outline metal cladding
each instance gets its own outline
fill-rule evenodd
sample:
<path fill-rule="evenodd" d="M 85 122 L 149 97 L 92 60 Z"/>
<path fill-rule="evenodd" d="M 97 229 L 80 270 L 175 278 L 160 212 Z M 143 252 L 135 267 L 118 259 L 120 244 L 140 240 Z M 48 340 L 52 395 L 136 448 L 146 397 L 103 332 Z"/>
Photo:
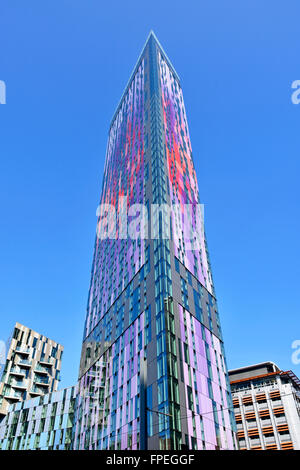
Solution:
<path fill-rule="evenodd" d="M 106 159 L 96 237 L 79 377 L 79 390 L 74 431 L 74 449 L 81 449 L 160 449 L 235 449 L 234 419 L 218 311 L 213 285 L 202 215 L 198 210 L 200 201 L 180 80 L 155 36 L 151 31 L 115 113 L 109 131 Z M 131 211 L 137 204 L 146 208 L 140 223 L 144 228 L 143 236 L 130 237 L 128 227 L 138 212 Z M 147 389 L 147 412 L 141 404 L 140 368 L 147 358 L 147 383 L 142 385 Z M 103 215 L 105 210 L 110 214 L 109 224 Z M 168 207 L 175 207 L 174 211 L 168 214 Z M 101 236 L 108 227 L 108 237 Z M 185 212 L 187 206 L 191 207 L 191 212 Z"/>

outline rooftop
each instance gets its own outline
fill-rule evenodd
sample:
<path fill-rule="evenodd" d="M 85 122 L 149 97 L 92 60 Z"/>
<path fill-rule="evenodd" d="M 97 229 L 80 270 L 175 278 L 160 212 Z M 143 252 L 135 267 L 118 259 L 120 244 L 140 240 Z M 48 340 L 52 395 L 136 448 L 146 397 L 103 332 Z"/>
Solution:
<path fill-rule="evenodd" d="M 151 30 L 148 36 L 144 45 L 131 74 L 129 79 L 123 92 L 121 98 L 113 115 L 110 126 L 110 129 L 115 119 L 121 105 L 122 101 L 128 90 L 141 61 L 147 46 L 151 39 L 153 39 L 156 43 L 159 48 L 161 53 L 171 69 L 176 78 L 180 83 L 180 79 L 172 64 L 160 43 L 153 30 Z"/>

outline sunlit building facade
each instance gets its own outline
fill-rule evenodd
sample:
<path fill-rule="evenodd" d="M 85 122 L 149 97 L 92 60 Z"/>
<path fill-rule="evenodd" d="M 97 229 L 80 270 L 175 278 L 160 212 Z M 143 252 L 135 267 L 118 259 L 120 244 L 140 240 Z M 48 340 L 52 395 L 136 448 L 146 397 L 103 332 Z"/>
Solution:
<path fill-rule="evenodd" d="M 110 208 L 110 227 L 105 226 L 103 212 L 99 211 L 79 377 L 79 391 L 75 414 L 73 449 L 235 449 L 235 424 L 232 411 L 232 403 L 219 316 L 202 219 L 197 209 L 200 202 L 180 79 L 154 34 L 150 33 L 114 115 L 109 130 L 106 159 L 100 203 Z M 139 232 L 140 236 L 129 236 L 129 227 L 137 213 L 135 204 L 141 204 L 146 209 L 139 225 L 131 230 Z M 187 220 L 184 216 L 185 205 L 193 207 Z M 157 206 L 177 207 L 172 214 Z M 196 246 L 190 244 L 195 234 L 197 239 Z M 109 228 L 110 232 L 106 238 L 101 235 Z"/>
<path fill-rule="evenodd" d="M 0 421 L 7 414 L 10 405 L 43 395 L 57 390 L 59 383 L 63 346 L 55 341 L 17 322 L 14 327 L 11 335 L 7 342 L 4 362 L 0 370 Z"/>
<path fill-rule="evenodd" d="M 75 405 L 76 399 L 76 387 L 69 388 L 54 392 L 10 405 L 6 415 L 0 423 L 0 450 L 72 450 L 72 441 Z"/>
<path fill-rule="evenodd" d="M 265 362 L 229 371 L 237 430 L 238 445 L 240 450 L 300 450 L 300 379 L 291 371 L 284 371 L 272 362 Z"/>

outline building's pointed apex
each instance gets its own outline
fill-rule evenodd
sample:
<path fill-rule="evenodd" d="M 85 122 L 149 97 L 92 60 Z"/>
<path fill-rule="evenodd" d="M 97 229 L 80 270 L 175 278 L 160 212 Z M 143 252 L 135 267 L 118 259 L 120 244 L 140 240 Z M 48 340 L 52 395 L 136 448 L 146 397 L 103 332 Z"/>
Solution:
<path fill-rule="evenodd" d="M 153 30 L 151 29 L 149 33 L 145 43 L 139 56 L 135 66 L 123 93 L 120 101 L 113 116 L 111 123 L 112 126 L 112 124 L 118 111 L 120 105 L 122 101 L 123 97 L 126 92 L 131 81 L 142 59 L 147 48 L 153 42 L 155 43 L 155 47 L 159 49 L 161 54 L 163 55 L 165 60 L 166 60 L 174 75 L 177 79 L 180 84 L 180 79 L 173 66 L 158 39 Z"/>
<path fill-rule="evenodd" d="M 153 30 L 151 29 L 146 40 L 146 44 L 148 43 L 151 38 L 152 38 L 157 41 L 158 41 L 156 36 Z"/>
<path fill-rule="evenodd" d="M 158 47 L 160 51 L 164 56 L 169 65 L 179 82 L 180 80 L 180 79 L 171 62 L 163 48 L 159 40 L 152 29 L 151 29 L 147 39 L 145 47 L 147 47 L 146 46 L 150 40 L 151 39 L 153 39 Z"/>

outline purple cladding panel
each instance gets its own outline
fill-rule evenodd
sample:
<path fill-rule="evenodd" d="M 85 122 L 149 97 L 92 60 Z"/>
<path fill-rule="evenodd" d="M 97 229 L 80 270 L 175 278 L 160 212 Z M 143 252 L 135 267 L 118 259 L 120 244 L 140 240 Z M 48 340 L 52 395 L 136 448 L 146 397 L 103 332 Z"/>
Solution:
<path fill-rule="evenodd" d="M 101 200 L 100 205 L 108 204 L 115 209 L 115 219 L 110 221 L 115 223 L 115 233 L 109 231 L 106 222 L 108 218 L 104 217 L 104 212 L 99 215 L 97 230 L 98 235 L 96 239 L 85 334 L 86 338 L 118 296 L 144 263 L 144 239 L 137 243 L 125 234 L 123 239 L 119 232 L 120 228 L 119 222 L 121 214 L 125 213 L 132 204 L 144 204 L 144 65 L 142 61 L 120 105 L 110 129 L 108 142 Z M 105 232 L 110 236 L 103 240 Z M 128 225 L 131 220 L 129 216 Z"/>
<path fill-rule="evenodd" d="M 203 441 L 205 441 L 205 449 L 234 449 L 229 411 L 231 404 L 227 399 L 226 370 L 220 346 L 220 341 L 217 337 L 201 324 L 198 320 L 179 304 L 179 312 L 180 332 L 182 343 L 182 356 L 184 359 L 183 369 L 184 373 L 184 382 L 186 386 L 186 394 L 190 388 L 193 399 L 193 403 L 197 405 L 197 409 L 198 419 L 195 419 L 194 429 L 192 416 L 188 418 L 189 440 L 192 436 L 196 437 L 199 446 L 203 449 Z M 194 372 L 194 380 L 191 380 L 190 373 L 190 367 Z M 184 351 L 184 344 L 188 345 L 188 355 Z M 186 402 L 189 403 L 189 399 L 186 395 Z M 189 446 L 192 447 L 191 441 Z"/>
<path fill-rule="evenodd" d="M 191 212 L 191 220 L 185 220 L 184 213 L 186 205 L 196 205 L 200 204 L 197 181 L 192 156 L 192 151 L 182 93 L 181 88 L 166 61 L 160 53 L 158 53 L 160 72 L 166 148 L 167 160 L 169 175 L 169 191 L 171 203 L 179 208 L 173 219 L 173 232 L 177 234 L 174 245 L 175 255 L 186 267 L 205 286 L 209 292 L 213 294 L 213 286 L 211 273 L 209 267 L 201 213 Z M 190 250 L 187 241 L 192 239 L 196 232 L 198 237 L 197 249 Z"/>

